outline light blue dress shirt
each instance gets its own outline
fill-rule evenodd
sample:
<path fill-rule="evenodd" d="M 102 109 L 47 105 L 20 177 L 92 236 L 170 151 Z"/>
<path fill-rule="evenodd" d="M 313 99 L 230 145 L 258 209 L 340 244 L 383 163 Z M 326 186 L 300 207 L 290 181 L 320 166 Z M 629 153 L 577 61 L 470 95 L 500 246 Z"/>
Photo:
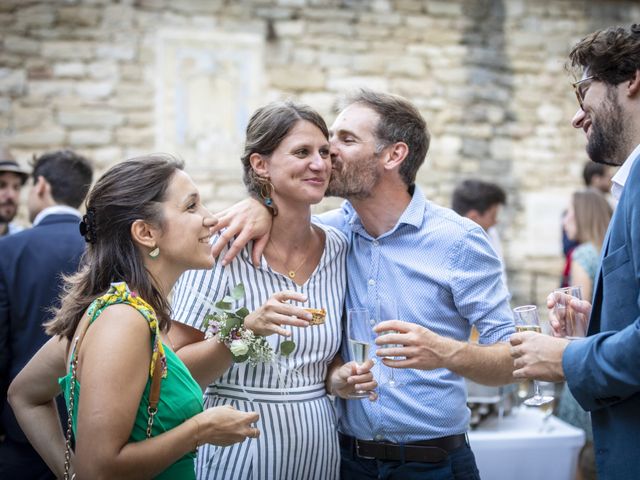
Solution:
<path fill-rule="evenodd" d="M 349 202 L 345 202 L 342 208 L 320 215 L 321 221 L 341 229 L 350 240 L 347 262 L 348 291 L 346 298 L 346 308 L 367 308 L 372 320 L 369 325 L 354 326 L 370 339 L 371 346 L 370 357 L 375 357 L 375 336 L 371 326 L 375 321 L 377 300 L 396 299 L 400 320 L 416 323 L 441 335 L 462 341 L 468 340 L 472 324 L 479 330 L 482 345 L 506 340 L 515 331 L 508 300 L 508 291 L 502 281 L 501 263 L 482 228 L 475 223 L 426 200 L 421 190 L 416 187 L 410 203 L 393 229 L 375 239 L 366 232 L 357 214 Z M 338 399 L 337 406 L 340 419 L 340 431 L 360 439 L 388 440 L 397 443 L 407 443 L 467 432 L 470 412 L 466 405 L 466 392 L 463 378 L 447 369 L 426 371 L 411 369 L 395 369 L 395 380 L 403 385 L 393 389 L 384 383 L 379 387 L 379 401 Z M 374 368 L 374 374 L 380 383 L 387 380 L 390 368 L 378 362 Z M 345 361 L 350 360 L 347 342 L 343 342 L 342 354 Z"/>

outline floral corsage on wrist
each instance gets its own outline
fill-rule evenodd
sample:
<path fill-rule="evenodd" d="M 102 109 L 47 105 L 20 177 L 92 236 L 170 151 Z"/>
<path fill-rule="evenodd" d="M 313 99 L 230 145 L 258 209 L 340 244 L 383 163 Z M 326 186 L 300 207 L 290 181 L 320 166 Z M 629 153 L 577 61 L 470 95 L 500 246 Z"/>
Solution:
<path fill-rule="evenodd" d="M 241 363 L 247 361 L 253 365 L 260 363 L 270 363 L 274 358 L 274 351 L 264 336 L 255 334 L 244 326 L 244 320 L 250 312 L 245 306 L 235 310 L 234 304 L 246 295 L 243 284 L 238 284 L 230 293 L 221 300 L 214 304 L 213 312 L 206 315 L 204 319 L 205 333 L 205 339 L 210 339 L 217 335 L 219 342 L 223 343 L 230 349 L 234 363 Z M 285 356 L 290 354 L 295 349 L 295 342 L 287 340 L 280 343 L 280 354 Z"/>

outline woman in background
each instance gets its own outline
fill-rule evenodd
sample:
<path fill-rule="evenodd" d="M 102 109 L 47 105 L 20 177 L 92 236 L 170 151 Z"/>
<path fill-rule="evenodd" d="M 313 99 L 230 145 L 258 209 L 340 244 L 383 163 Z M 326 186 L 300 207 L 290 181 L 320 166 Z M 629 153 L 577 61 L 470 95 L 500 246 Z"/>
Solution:
<path fill-rule="evenodd" d="M 189 268 L 210 268 L 213 262 L 208 243 L 215 220 L 201 203 L 197 189 L 178 161 L 168 157 L 153 155 L 123 162 L 111 168 L 96 183 L 86 202 L 87 212 L 80 226 L 88 245 L 78 273 L 66 279 L 61 306 L 46 330 L 55 336 L 43 346 L 15 379 L 9 390 L 9 400 L 28 439 L 58 477 L 71 478 L 70 460 L 79 478 L 142 478 L 195 479 L 194 461 L 196 446 L 210 442 L 225 446 L 259 434 L 250 424 L 258 419 L 258 414 L 239 412 L 229 407 L 202 410 L 202 391 L 183 363 L 173 352 L 167 337 L 171 322 L 167 297 L 178 277 Z M 65 439 L 53 400 L 62 388 L 69 413 Z M 72 432 L 75 439 L 75 457 L 69 448 Z"/>
<path fill-rule="evenodd" d="M 579 242 L 572 252 L 570 271 L 569 285 L 578 285 L 582 287 L 583 299 L 591 301 L 594 283 L 600 261 L 600 252 L 612 214 L 611 206 L 603 195 L 594 188 L 575 192 L 563 220 L 563 225 L 569 239 Z M 575 426 L 584 430 L 587 441 L 580 454 L 579 467 L 580 473 L 583 479 L 596 479 L 595 459 L 593 449 L 593 437 L 590 414 L 582 409 L 565 385 L 562 392 L 558 407 L 558 417 Z"/>

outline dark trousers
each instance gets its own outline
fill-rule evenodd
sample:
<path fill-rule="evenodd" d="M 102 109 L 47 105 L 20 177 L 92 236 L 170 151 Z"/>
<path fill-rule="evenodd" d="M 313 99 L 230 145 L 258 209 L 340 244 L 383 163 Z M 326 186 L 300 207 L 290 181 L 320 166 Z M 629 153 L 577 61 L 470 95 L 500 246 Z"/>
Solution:
<path fill-rule="evenodd" d="M 349 449 L 341 448 L 341 480 L 348 480 L 481 480 L 475 461 L 475 457 L 468 444 L 463 446 L 450 452 L 447 459 L 438 463 L 384 461 L 362 458 L 352 453 Z"/>
<path fill-rule="evenodd" d="M 27 443 L 16 442 L 6 438 L 0 444 L 0 479 L 41 480 L 53 480 L 56 478 L 36 451 Z"/>

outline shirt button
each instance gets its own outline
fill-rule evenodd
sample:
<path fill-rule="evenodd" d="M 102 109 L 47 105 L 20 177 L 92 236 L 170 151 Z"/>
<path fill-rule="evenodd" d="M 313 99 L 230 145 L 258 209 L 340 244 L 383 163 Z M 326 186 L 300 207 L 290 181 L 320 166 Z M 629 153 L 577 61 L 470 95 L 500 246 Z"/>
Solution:
<path fill-rule="evenodd" d="M 375 281 L 374 279 L 369 279 L 368 283 L 370 286 L 374 286 L 376 282 Z"/>
<path fill-rule="evenodd" d="M 372 246 L 378 246 L 379 244 L 380 243 L 376 240 L 373 240 L 372 244 L 374 245 Z"/>
<path fill-rule="evenodd" d="M 382 441 L 384 439 L 383 435 L 379 434 L 375 435 L 375 440 L 378 441 Z"/>

